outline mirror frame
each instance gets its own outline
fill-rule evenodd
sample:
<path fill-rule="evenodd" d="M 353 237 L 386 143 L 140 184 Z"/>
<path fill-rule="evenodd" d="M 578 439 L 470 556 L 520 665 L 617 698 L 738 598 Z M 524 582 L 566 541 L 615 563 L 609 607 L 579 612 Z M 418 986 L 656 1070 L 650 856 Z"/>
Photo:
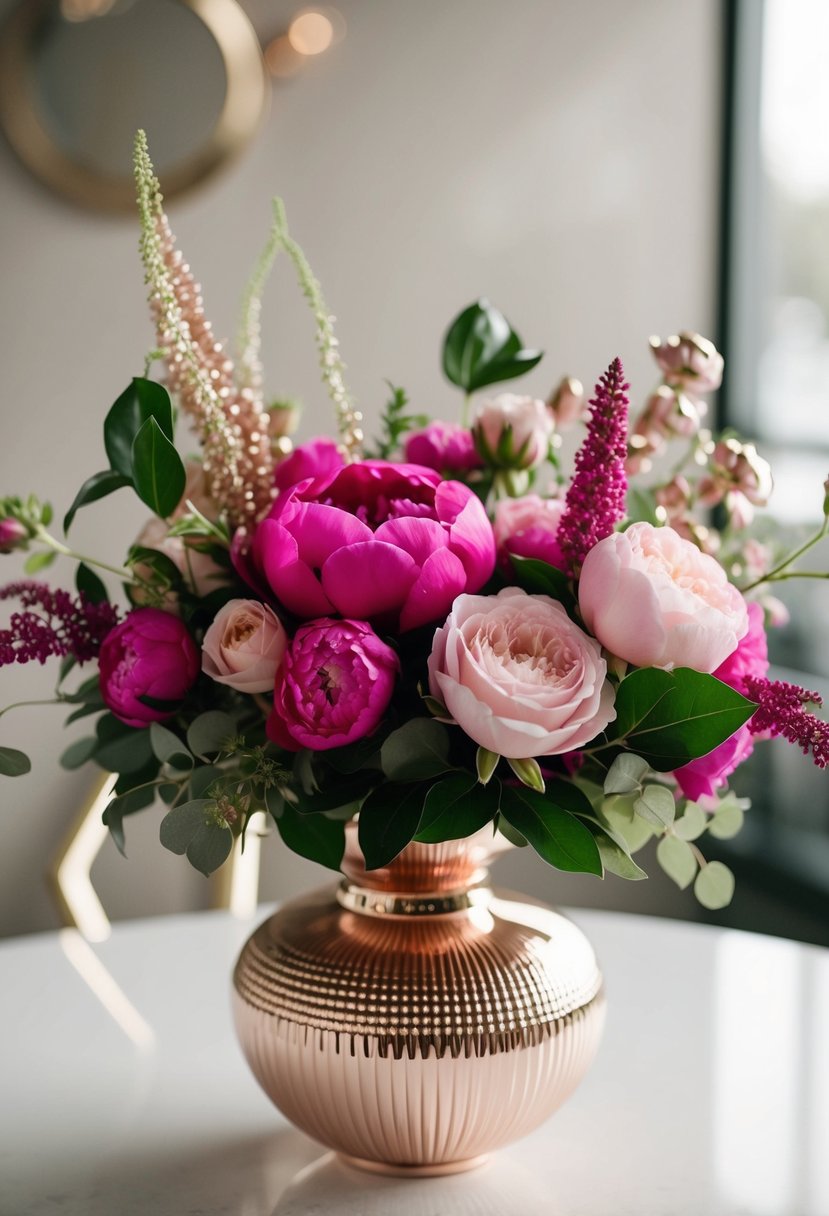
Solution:
<path fill-rule="evenodd" d="M 60 195 L 85 207 L 112 212 L 133 211 L 135 204 L 135 187 L 131 176 L 105 176 L 74 162 L 58 145 L 42 123 L 34 100 L 31 58 L 40 27 L 53 8 L 55 0 L 21 0 L 0 30 L 0 125 L 17 157 L 36 178 Z M 267 76 L 259 40 L 245 13 L 234 0 L 175 0 L 195 14 L 207 28 L 219 48 L 227 79 L 225 100 L 218 119 L 207 141 L 160 176 L 165 197 L 170 198 L 188 191 L 236 157 L 252 139 L 265 112 L 268 99 Z"/>

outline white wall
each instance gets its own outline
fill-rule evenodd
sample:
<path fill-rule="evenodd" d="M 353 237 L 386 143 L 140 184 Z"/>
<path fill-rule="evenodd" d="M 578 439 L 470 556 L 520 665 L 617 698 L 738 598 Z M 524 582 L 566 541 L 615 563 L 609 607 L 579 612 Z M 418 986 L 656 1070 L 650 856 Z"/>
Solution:
<path fill-rule="evenodd" d="M 270 116 L 256 143 L 233 169 L 170 210 L 175 232 L 201 280 L 216 329 L 232 334 L 237 299 L 268 228 L 270 196 L 279 191 L 334 310 L 353 389 L 370 418 L 376 415 L 388 376 L 407 387 L 417 407 L 450 417 L 459 404 L 438 373 L 439 340 L 446 324 L 459 308 L 484 292 L 509 316 L 528 344 L 544 346 L 548 355 L 525 385 L 542 396 L 564 372 L 592 381 L 615 354 L 621 354 L 639 398 L 652 383 L 646 336 L 687 326 L 710 332 L 713 319 L 719 139 L 720 4 L 712 0 L 518 0 L 338 0 L 349 27 L 345 40 L 297 80 L 275 87 Z M 145 312 L 135 222 L 76 211 L 43 191 L 0 146 L 0 331 L 4 340 L 0 490 L 39 493 L 64 511 L 82 478 L 103 466 L 100 424 L 107 406 L 141 365 L 152 338 Z M 1 786 L 0 934 L 28 931 L 56 924 L 41 873 L 93 775 L 62 772 L 56 759 L 71 737 L 61 730 L 60 709 L 23 709 L 0 719 L 0 741 L 35 752 L 34 774 Z M 157 845 L 157 814 L 151 811 L 128 822 L 129 863 L 107 843 L 94 871 L 105 904 L 116 918 L 202 905 L 206 883 Z M 300 395 L 306 403 L 305 435 L 329 426 L 329 413 L 317 380 L 310 320 L 283 264 L 266 302 L 264 347 L 270 392 Z M 120 495 L 78 516 L 75 544 L 117 560 L 142 521 L 142 509 Z M 288 895 L 320 874 L 274 844 L 267 852 L 265 894 Z M 0 672 L 1 702 L 50 695 L 54 670 L 23 668 Z M 558 894 L 559 879 L 522 858 L 510 859 L 510 881 Z M 279 32 L 295 5 L 258 0 L 247 7 L 265 34 Z M 3 581 L 18 576 L 20 561 L 2 558 Z M 620 898 L 619 882 L 604 897 Z"/>

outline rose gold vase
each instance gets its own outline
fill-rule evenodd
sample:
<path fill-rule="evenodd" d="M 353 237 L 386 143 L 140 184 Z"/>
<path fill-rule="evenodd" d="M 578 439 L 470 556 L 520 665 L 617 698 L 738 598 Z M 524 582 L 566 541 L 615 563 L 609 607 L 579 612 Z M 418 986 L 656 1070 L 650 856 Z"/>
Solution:
<path fill-rule="evenodd" d="M 442 1173 L 473 1167 L 490 1151 L 531 1131 L 561 1105 L 583 1077 L 595 1055 L 603 1024 L 602 981 L 591 945 L 575 924 L 545 906 L 489 890 L 485 865 L 502 842 L 488 829 L 472 838 L 438 845 L 410 844 L 389 867 L 366 873 L 354 832 L 349 828 L 342 885 L 292 901 L 261 925 L 245 944 L 234 973 L 234 1013 L 241 1046 L 259 1083 L 278 1108 L 301 1130 L 365 1168 L 404 1173 Z"/>

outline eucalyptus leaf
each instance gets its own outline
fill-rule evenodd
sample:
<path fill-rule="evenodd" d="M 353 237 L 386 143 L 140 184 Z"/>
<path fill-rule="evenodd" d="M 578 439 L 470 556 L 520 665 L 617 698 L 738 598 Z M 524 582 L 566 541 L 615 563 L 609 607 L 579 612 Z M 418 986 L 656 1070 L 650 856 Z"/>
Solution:
<path fill-rule="evenodd" d="M 154 418 L 161 431 L 169 441 L 173 441 L 173 420 L 171 399 L 165 387 L 146 378 L 134 378 L 129 386 L 117 399 L 109 411 L 104 422 L 104 445 L 112 470 L 131 478 L 132 474 L 132 448 L 135 437 L 150 417 Z"/>
<path fill-rule="evenodd" d="M 198 828 L 208 822 L 207 808 L 213 804 L 210 799 L 201 798 L 189 801 L 171 809 L 163 818 L 160 825 L 160 842 L 167 849 L 180 855 L 185 853 Z"/>
<path fill-rule="evenodd" d="M 709 822 L 708 817 L 703 809 L 696 802 L 687 802 L 681 817 L 674 822 L 673 827 L 674 835 L 685 841 L 694 841 L 705 832 Z"/>
<path fill-rule="evenodd" d="M 111 798 L 104 810 L 102 820 L 109 830 L 111 836 L 119 852 L 126 858 L 126 847 L 123 820 L 126 816 L 140 811 L 152 805 L 155 800 L 156 787 L 137 788 Z"/>
<path fill-rule="evenodd" d="M 667 835 L 659 841 L 656 851 L 657 860 L 662 869 L 676 884 L 682 890 L 686 889 L 694 879 L 698 868 L 698 862 L 691 847 L 686 841 L 675 836 Z"/>
<path fill-rule="evenodd" d="M 615 705 L 617 716 L 613 729 L 615 738 L 624 739 L 626 747 L 644 759 L 657 771 L 671 771 L 711 751 L 731 735 L 752 716 L 756 706 L 736 691 L 710 675 L 682 667 L 670 672 L 654 668 L 644 668 L 632 672 L 618 686 Z"/>
<path fill-rule="evenodd" d="M 428 788 L 426 784 L 417 782 L 409 785 L 384 783 L 368 795 L 361 807 L 358 822 L 358 838 L 367 869 L 372 870 L 386 865 L 394 859 L 413 838 L 418 828 Z"/>
<path fill-rule="evenodd" d="M 226 745 L 238 734 L 236 723 L 230 715 L 218 710 L 209 710 L 195 718 L 187 730 L 187 744 L 193 755 L 202 756 L 221 753 L 226 750 Z"/>
<path fill-rule="evenodd" d="M 151 746 L 154 754 L 161 763 L 169 763 L 179 768 L 184 767 L 193 767 L 193 758 L 183 741 L 173 732 L 156 721 L 149 726 Z"/>
<path fill-rule="evenodd" d="M 634 796 L 618 796 L 614 795 L 604 799 L 601 805 L 599 817 L 624 839 L 631 853 L 635 853 L 651 839 L 656 830 L 653 825 L 635 814 L 633 806 L 635 800 Z"/>
<path fill-rule="evenodd" d="M 515 378 L 532 369 L 542 359 L 542 353 L 535 350 L 524 350 L 520 339 L 501 312 L 483 298 L 462 311 L 451 324 L 444 338 L 442 360 L 443 371 L 451 382 L 469 393 L 485 386 Z"/>
<path fill-rule="evenodd" d="M 298 814 L 285 802 L 283 808 L 276 820 L 279 833 L 286 845 L 294 852 L 332 870 L 339 870 L 345 847 L 345 821 L 332 819 L 323 814 L 310 816 Z"/>
<path fill-rule="evenodd" d="M 694 894 L 701 905 L 710 910 L 718 910 L 726 906 L 730 903 L 733 896 L 735 885 L 734 875 L 727 866 L 718 861 L 711 861 L 701 868 L 694 885 Z"/>
<path fill-rule="evenodd" d="M 590 830 L 572 814 L 550 800 L 549 790 L 546 796 L 525 787 L 505 787 L 501 790 L 501 814 L 535 849 L 551 865 L 565 871 L 594 873 L 601 876 L 603 870 L 598 847 Z"/>
<path fill-rule="evenodd" d="M 68 532 L 77 512 L 81 507 L 104 498 L 116 490 L 132 484 L 131 477 L 109 469 L 93 475 L 84 482 L 64 518 L 63 524 L 64 532 Z"/>
<path fill-rule="evenodd" d="M 103 716 L 95 726 L 100 740 L 92 758 L 100 767 L 110 772 L 119 773 L 135 773 L 145 767 L 153 758 L 149 730 L 144 728 L 138 729 L 126 727 L 119 723 L 123 732 L 111 736 L 103 724 L 107 722 L 107 716 Z"/>
<path fill-rule="evenodd" d="M 380 755 L 382 770 L 390 781 L 407 782 L 428 779 L 449 770 L 449 733 L 435 718 L 412 718 L 388 736 L 382 746 Z"/>
<path fill-rule="evenodd" d="M 203 822 L 195 831 L 186 849 L 186 856 L 191 865 L 207 877 L 223 864 L 232 850 L 234 838 L 230 828 L 213 822 Z"/>
<path fill-rule="evenodd" d="M 708 825 L 709 834 L 718 839 L 729 839 L 737 835 L 742 828 L 744 820 L 744 812 L 741 806 L 735 801 L 725 801 L 716 811 Z"/>
<path fill-rule="evenodd" d="M 180 501 L 185 489 L 186 477 L 184 465 L 176 449 L 164 433 L 155 418 L 150 416 L 135 435 L 132 446 L 132 478 L 136 492 L 143 502 L 159 517 L 164 518 L 172 513 Z"/>
<path fill-rule="evenodd" d="M 211 786 L 221 775 L 221 771 L 218 767 L 211 765 L 204 765 L 195 768 L 189 778 L 189 791 L 191 799 L 198 799 L 206 797 Z"/>
<path fill-rule="evenodd" d="M 5 746 L 0 748 L 0 775 L 11 777 L 24 775 L 31 771 L 31 762 L 29 757 L 21 750 Z"/>
<path fill-rule="evenodd" d="M 63 768 L 70 770 L 78 769 L 91 759 L 98 745 L 98 739 L 94 735 L 76 740 L 65 749 L 60 758 L 60 763 Z"/>
<path fill-rule="evenodd" d="M 450 774 L 431 786 L 426 795 L 415 839 L 423 843 L 437 843 L 449 840 L 461 839 L 472 835 L 492 820 L 499 810 L 501 788 L 498 779 L 491 780 L 487 785 L 481 784 L 476 777 L 464 772 Z"/>
<path fill-rule="evenodd" d="M 638 756 L 628 752 L 622 752 L 613 760 L 604 782 L 603 790 L 606 795 L 619 794 L 626 794 L 641 790 L 643 781 L 650 770 L 650 766 L 647 761 Z"/>
<path fill-rule="evenodd" d="M 673 793 L 664 786 L 653 784 L 645 786 L 639 796 L 635 798 L 633 805 L 635 813 L 647 821 L 659 827 L 668 827 L 673 823 L 676 812 L 676 803 Z"/>

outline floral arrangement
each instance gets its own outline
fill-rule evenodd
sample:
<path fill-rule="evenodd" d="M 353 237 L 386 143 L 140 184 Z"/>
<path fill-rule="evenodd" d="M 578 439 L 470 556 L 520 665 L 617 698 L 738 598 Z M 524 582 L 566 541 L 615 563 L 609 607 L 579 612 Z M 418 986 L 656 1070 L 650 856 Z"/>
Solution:
<path fill-rule="evenodd" d="M 726 786 L 759 737 L 783 736 L 824 768 L 829 762 L 829 730 L 814 692 L 768 679 L 766 630 L 783 612 L 770 589 L 829 528 L 829 482 L 821 526 L 795 553 L 775 555 L 745 531 L 771 488 L 769 467 L 750 444 L 703 429 L 704 395 L 718 389 L 724 361 L 711 343 L 693 333 L 651 342 L 660 380 L 631 426 L 628 387 L 619 358 L 601 375 L 589 404 L 579 382 L 566 378 L 547 401 L 491 390 L 539 364 L 498 309 L 480 300 L 456 317 L 443 341 L 443 371 L 463 395 L 463 422 L 448 423 L 409 413 L 406 393 L 393 387 L 377 440 L 369 442 L 348 391 L 332 318 L 277 200 L 270 239 L 246 293 L 236 362 L 213 337 L 192 273 L 175 247 L 142 133 L 135 158 L 143 257 L 158 347 L 105 417 L 106 469 L 85 481 L 63 521 L 66 534 L 78 510 L 128 486 L 154 514 L 119 568 L 78 554 L 49 531 L 53 510 L 36 498 L 5 498 L 0 505 L 0 549 L 29 551 L 26 574 L 36 575 L 59 553 L 78 559 L 75 593 L 21 580 L 0 589 L 0 598 L 19 602 L 0 638 L 0 665 L 61 658 L 55 701 L 95 726 L 62 756 L 69 769 L 91 760 L 118 778 L 104 818 L 123 852 L 125 818 L 163 799 L 162 843 L 208 874 L 223 862 L 256 813 L 265 810 L 289 847 L 336 870 L 341 863 L 346 822 L 355 818 L 367 868 L 386 866 L 413 838 L 426 843 L 461 838 L 490 826 L 562 870 L 645 878 L 634 854 L 655 837 L 657 862 L 710 908 L 730 901 L 734 878 L 720 861 L 705 861 L 699 840 L 735 834 L 746 806 Z M 290 257 L 314 316 L 323 380 L 334 405 L 338 435 L 290 448 L 291 407 L 266 401 L 259 352 L 261 298 L 269 269 L 280 250 Z M 200 459 L 184 462 L 174 444 L 175 426 L 187 421 L 201 445 Z M 585 425 L 570 479 L 561 470 L 561 432 Z M 29 770 L 27 756 L 2 747 L 0 769 L 11 777 Z M 111 602 L 102 574 L 124 585 L 128 607 Z M 683 456 L 667 476 L 660 472 L 668 446 L 681 445 Z M 90 662 L 95 672 L 70 691 L 70 673 Z M 164 368 L 160 381 L 148 376 L 156 359 Z"/>

